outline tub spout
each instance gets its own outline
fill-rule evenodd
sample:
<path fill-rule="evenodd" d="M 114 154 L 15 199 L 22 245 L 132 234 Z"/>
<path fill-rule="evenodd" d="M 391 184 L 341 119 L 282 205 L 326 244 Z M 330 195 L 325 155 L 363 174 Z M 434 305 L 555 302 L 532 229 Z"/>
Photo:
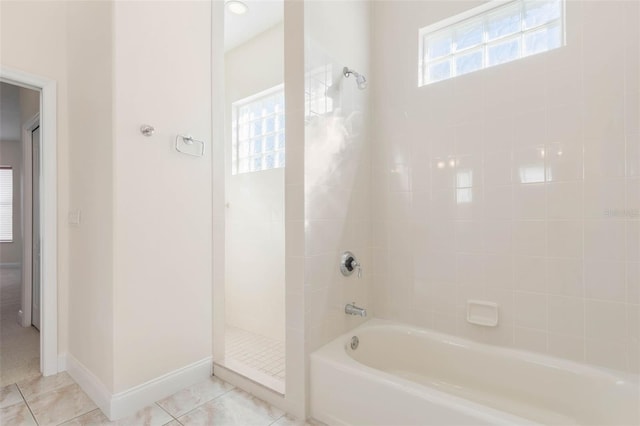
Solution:
<path fill-rule="evenodd" d="M 366 309 L 358 307 L 355 305 L 355 301 L 351 304 L 347 304 L 345 307 L 345 313 L 350 315 L 354 315 L 364 317 L 366 317 Z"/>

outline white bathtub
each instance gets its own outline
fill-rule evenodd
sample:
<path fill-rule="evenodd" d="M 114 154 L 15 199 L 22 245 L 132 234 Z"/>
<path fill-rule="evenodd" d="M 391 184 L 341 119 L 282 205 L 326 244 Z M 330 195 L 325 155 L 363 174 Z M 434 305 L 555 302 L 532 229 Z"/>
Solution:
<path fill-rule="evenodd" d="M 463 425 L 494 424 L 595 425 L 640 424 L 640 396 L 637 376 L 614 373 L 559 359 L 517 350 L 494 347 L 410 326 L 373 319 L 311 354 L 310 375 L 310 400 L 312 417 L 330 425 Z M 349 347 L 352 336 L 359 337 L 359 346 L 355 351 Z"/>

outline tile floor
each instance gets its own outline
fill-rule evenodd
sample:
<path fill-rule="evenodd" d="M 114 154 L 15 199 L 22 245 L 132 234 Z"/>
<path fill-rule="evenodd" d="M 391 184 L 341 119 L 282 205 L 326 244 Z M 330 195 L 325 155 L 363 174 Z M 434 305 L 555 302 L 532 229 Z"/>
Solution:
<path fill-rule="evenodd" d="M 233 370 L 279 392 L 284 394 L 285 372 L 285 347 L 284 342 L 258 335 L 227 324 L 225 330 L 225 358 L 224 365 Z"/>
<path fill-rule="evenodd" d="M 20 308 L 21 292 L 21 271 L 17 268 L 0 268 L 0 387 L 31 377 L 36 377 L 40 375 L 39 355 L 39 332 L 33 327 L 22 327 L 18 322 L 18 312 Z"/>
<path fill-rule="evenodd" d="M 215 377 L 210 378 L 202 382 L 178 392 L 143 409 L 131 417 L 115 422 L 110 422 L 66 372 L 54 376 L 33 378 L 0 388 L 0 424 L 4 426 L 43 425 L 85 426 L 92 425 L 138 425 L 153 426 L 157 425 L 184 426 L 234 425 L 251 426 L 311 426 L 307 422 L 295 420 L 282 411 L 255 397 Z"/>

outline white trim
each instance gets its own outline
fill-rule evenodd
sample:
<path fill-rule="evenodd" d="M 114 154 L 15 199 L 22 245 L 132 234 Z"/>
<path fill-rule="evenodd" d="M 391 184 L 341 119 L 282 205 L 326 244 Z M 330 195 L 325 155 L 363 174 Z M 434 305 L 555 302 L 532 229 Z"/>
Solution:
<path fill-rule="evenodd" d="M 133 415 L 141 409 L 159 400 L 167 397 L 185 388 L 205 380 L 212 376 L 212 357 L 206 358 L 119 393 L 112 394 L 99 378 L 94 375 L 90 370 L 70 354 L 66 353 L 59 356 L 58 365 L 60 371 L 66 371 L 111 421 L 115 421 Z"/>
<path fill-rule="evenodd" d="M 108 413 L 110 406 L 112 397 L 111 393 L 103 383 L 86 367 L 70 354 L 61 355 L 61 359 L 58 365 L 66 367 L 67 372 L 82 389 L 104 413 Z"/>
<path fill-rule="evenodd" d="M 33 201 L 32 196 L 33 174 L 32 154 L 33 150 L 32 141 L 32 133 L 35 128 L 40 125 L 40 114 L 39 112 L 22 125 L 22 153 L 23 157 L 22 178 L 22 216 L 23 260 L 25 266 L 22 270 L 22 308 L 21 325 L 24 327 L 30 327 L 32 322 L 32 286 L 26 283 L 32 283 L 32 270 L 33 272 L 32 259 L 33 250 L 32 239 Z"/>
<path fill-rule="evenodd" d="M 159 400 L 167 397 L 185 388 L 205 380 L 212 376 L 212 358 L 208 357 L 199 361 L 178 369 L 122 392 L 112 394 L 104 384 L 85 366 L 70 354 L 66 353 L 59 356 L 58 365 L 61 371 L 66 371 L 111 421 L 115 421 L 133 415 L 141 409 Z"/>
<path fill-rule="evenodd" d="M 122 392 L 117 393 L 112 396 L 109 411 L 104 411 L 110 420 L 117 420 L 131 415 L 135 413 L 139 410 L 159 400 L 167 397 L 185 388 L 205 380 L 212 376 L 212 357 L 208 357 L 201 360 L 158 377 L 140 385 L 134 387 Z"/>
<path fill-rule="evenodd" d="M 41 270 L 42 274 L 41 291 L 41 323 L 40 342 L 41 354 L 40 369 L 44 376 L 56 374 L 58 369 L 57 275 L 57 114 L 57 81 L 1 66 L 0 67 L 0 81 L 33 89 L 40 90 L 40 97 L 42 158 L 41 171 L 41 229 L 42 247 Z"/>

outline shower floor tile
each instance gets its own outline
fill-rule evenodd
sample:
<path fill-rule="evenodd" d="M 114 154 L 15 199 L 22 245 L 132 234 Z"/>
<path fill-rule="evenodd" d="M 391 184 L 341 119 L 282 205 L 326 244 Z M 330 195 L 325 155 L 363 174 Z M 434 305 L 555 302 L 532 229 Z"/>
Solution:
<path fill-rule="evenodd" d="M 285 370 L 285 349 L 284 342 L 272 339 L 231 326 L 227 324 L 225 336 L 225 365 L 239 373 L 279 391 L 284 390 Z"/>

